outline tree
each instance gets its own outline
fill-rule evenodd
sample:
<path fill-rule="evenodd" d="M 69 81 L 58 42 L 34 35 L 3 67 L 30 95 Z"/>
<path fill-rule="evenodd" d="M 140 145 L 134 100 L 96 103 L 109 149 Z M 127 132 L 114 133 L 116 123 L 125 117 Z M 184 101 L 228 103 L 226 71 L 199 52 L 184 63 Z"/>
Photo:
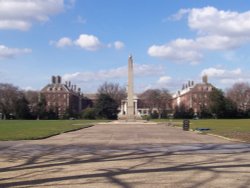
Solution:
<path fill-rule="evenodd" d="M 6 117 L 12 113 L 15 113 L 15 109 L 17 101 L 20 97 L 21 95 L 21 91 L 16 87 L 10 84 L 4 84 L 0 83 L 0 111 L 3 115 L 3 118 L 6 119 Z"/>
<path fill-rule="evenodd" d="M 118 83 L 111 83 L 105 82 L 99 87 L 98 91 L 98 95 L 104 94 L 108 95 L 113 99 L 115 100 L 117 104 L 120 104 L 121 102 L 121 100 L 126 99 L 126 89 L 125 87 L 121 87 Z"/>
<path fill-rule="evenodd" d="M 38 121 L 40 118 L 43 118 L 41 119 L 45 118 L 47 112 L 46 107 L 47 103 L 45 97 L 43 95 L 39 94 L 39 97 L 38 102 L 39 100 L 37 107 L 35 111 L 37 116 Z"/>
<path fill-rule="evenodd" d="M 225 105 L 225 100 L 224 100 L 225 98 L 223 93 L 222 90 L 216 89 L 214 89 L 209 95 L 209 108 L 211 112 L 214 116 L 219 118 L 224 117 Z"/>
<path fill-rule="evenodd" d="M 32 117 L 33 118 L 37 118 L 37 112 L 39 101 L 39 92 L 37 91 L 27 90 L 29 91 L 24 91 L 24 94 L 25 98 L 28 102 L 30 113 Z"/>
<path fill-rule="evenodd" d="M 97 101 L 95 105 L 96 114 L 99 118 L 110 119 L 117 119 L 118 109 L 118 105 L 114 99 L 112 98 L 107 94 L 99 94 L 98 97 Z"/>
<path fill-rule="evenodd" d="M 29 104 L 25 97 L 23 95 L 21 98 L 16 101 L 15 111 L 15 115 L 17 119 L 30 119 L 31 117 L 29 106 Z"/>
<path fill-rule="evenodd" d="M 89 108 L 84 109 L 82 113 L 82 118 L 87 119 L 96 119 L 96 110 L 94 108 L 90 108 L 88 107 Z"/>
<path fill-rule="evenodd" d="M 190 119 L 194 117 L 194 110 L 191 108 L 188 109 L 183 103 L 180 103 L 180 105 L 175 107 L 174 116 L 174 118 L 185 118 Z"/>
<path fill-rule="evenodd" d="M 151 115 L 154 112 L 152 111 L 155 107 L 157 109 L 158 113 L 158 118 L 161 118 L 164 112 L 165 112 L 170 108 L 171 104 L 171 96 L 168 91 L 169 90 L 163 89 L 149 89 L 147 90 L 141 94 L 139 98 L 141 99 L 144 106 L 149 108 L 150 110 Z"/>
<path fill-rule="evenodd" d="M 226 95 L 229 99 L 230 99 L 236 104 L 238 109 L 244 112 L 246 112 L 250 107 L 250 87 L 249 83 L 239 82 L 241 83 L 235 83 L 231 88 L 227 90 Z"/>
<path fill-rule="evenodd" d="M 228 98 L 225 97 L 223 91 L 218 89 L 215 89 L 210 93 L 209 98 L 210 100 L 209 109 L 213 115 L 214 114 L 216 117 L 221 118 L 228 118 L 237 117 L 237 109 L 236 105 L 233 101 Z"/>

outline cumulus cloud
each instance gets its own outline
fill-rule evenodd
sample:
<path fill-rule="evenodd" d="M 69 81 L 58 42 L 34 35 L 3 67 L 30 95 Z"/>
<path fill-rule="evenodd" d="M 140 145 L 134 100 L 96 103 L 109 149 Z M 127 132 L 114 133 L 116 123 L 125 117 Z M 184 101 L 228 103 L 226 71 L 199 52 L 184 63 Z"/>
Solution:
<path fill-rule="evenodd" d="M 225 85 L 230 85 L 237 82 L 243 82 L 250 81 L 250 74 L 245 71 L 241 70 L 243 69 L 238 68 L 230 70 L 219 68 L 209 67 L 211 68 L 209 68 L 202 70 L 200 76 L 207 75 L 211 81 L 212 79 L 218 83 L 223 84 L 219 87 L 225 87 Z"/>
<path fill-rule="evenodd" d="M 189 27 L 198 31 L 203 34 L 216 35 L 239 37 L 244 36 L 249 37 L 250 27 L 250 11 L 248 11 L 241 13 L 233 11 L 229 11 L 219 10 L 213 7 L 208 6 L 210 7 L 206 7 L 199 9 L 191 9 L 191 11 L 189 11 L 188 22 Z"/>
<path fill-rule="evenodd" d="M 51 46 L 52 45 L 55 45 L 56 47 L 61 48 L 69 46 L 72 46 L 73 45 L 73 41 L 69 38 L 68 37 L 64 37 L 62 38 L 57 41 L 50 41 Z"/>
<path fill-rule="evenodd" d="M 230 78 L 234 77 L 232 78 L 238 77 L 242 74 L 242 70 L 239 68 L 233 70 L 229 70 L 217 68 L 210 67 L 212 68 L 208 68 L 203 70 L 202 69 L 201 76 L 206 75 L 209 77 L 224 78 Z"/>
<path fill-rule="evenodd" d="M 77 39 L 73 40 L 71 38 L 67 37 L 63 37 L 61 38 L 57 41 L 53 41 L 53 40 L 48 43 L 51 45 L 53 45 L 59 48 L 64 48 L 62 47 L 70 46 L 74 45 L 86 50 L 91 51 L 95 51 L 106 46 L 103 44 L 102 43 L 97 36 L 86 34 L 81 34 Z M 114 47 L 117 50 L 121 50 L 125 46 L 123 42 L 119 41 L 114 41 L 116 42 L 110 43 L 106 47 L 110 48 Z"/>
<path fill-rule="evenodd" d="M 13 58 L 17 56 L 18 55 L 29 53 L 31 53 L 32 50 L 27 48 L 22 49 L 16 48 L 10 48 L 6 46 L 2 45 L 0 45 L 0 59 Z"/>
<path fill-rule="evenodd" d="M 202 58 L 205 51 L 229 50 L 237 48 L 249 42 L 250 42 L 250 11 L 244 12 L 242 13 L 230 11 L 219 10 L 213 7 L 205 7 L 198 9 L 182 9 L 174 16 L 176 20 L 181 19 L 186 13 L 188 16 L 188 26 L 193 30 L 197 32 L 197 37 L 193 39 L 180 39 L 180 38 L 165 44 L 159 45 L 155 44 L 148 48 L 148 53 L 150 56 L 164 58 L 176 62 L 186 62 L 194 64 L 199 62 Z"/>
<path fill-rule="evenodd" d="M 78 39 L 74 41 L 75 45 L 76 45 L 86 50 L 92 51 L 96 51 L 97 50 L 101 47 L 101 43 L 97 37 L 93 35 L 81 34 Z"/>
<path fill-rule="evenodd" d="M 176 40 L 171 42 L 165 45 L 155 45 L 151 46 L 148 50 L 148 53 L 150 56 L 157 57 L 165 58 L 175 62 L 190 62 L 193 64 L 197 64 L 195 63 L 199 62 L 202 57 L 202 53 L 197 50 L 198 47 L 194 40 L 182 39 L 178 39 Z"/>
<path fill-rule="evenodd" d="M 0 3 L 0 29 L 8 29 L 27 30 L 31 27 L 33 22 L 45 22 L 49 20 L 49 16 L 56 14 L 63 11 L 64 7 L 64 1 L 62 0 L 34 0 L 36 1 L 25 0 L 19 1 L 21 0 L 1 0 Z"/>

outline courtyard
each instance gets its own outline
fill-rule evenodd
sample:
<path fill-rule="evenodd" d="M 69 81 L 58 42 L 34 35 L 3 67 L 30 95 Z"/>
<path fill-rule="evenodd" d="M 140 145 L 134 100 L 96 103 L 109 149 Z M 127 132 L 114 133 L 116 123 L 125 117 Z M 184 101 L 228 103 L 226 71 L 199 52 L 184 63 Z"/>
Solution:
<path fill-rule="evenodd" d="M 122 187 L 126 188 L 133 187 L 248 187 L 250 183 L 250 144 L 235 142 L 208 135 L 198 134 L 194 132 L 184 131 L 177 127 L 170 127 L 163 123 L 155 124 L 151 123 L 145 124 L 129 123 L 131 124 L 98 124 L 94 126 L 80 130 L 66 133 L 45 139 L 41 140 L 9 141 L 0 141 L 0 187 Z"/>

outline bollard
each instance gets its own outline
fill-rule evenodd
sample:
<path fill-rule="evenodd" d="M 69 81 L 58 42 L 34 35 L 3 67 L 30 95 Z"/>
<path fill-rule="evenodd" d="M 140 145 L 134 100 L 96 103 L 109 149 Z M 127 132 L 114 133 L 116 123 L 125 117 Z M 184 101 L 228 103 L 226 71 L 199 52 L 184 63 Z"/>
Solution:
<path fill-rule="evenodd" d="M 190 123 L 191 122 L 187 119 L 183 120 L 183 130 L 185 131 L 189 131 Z"/>

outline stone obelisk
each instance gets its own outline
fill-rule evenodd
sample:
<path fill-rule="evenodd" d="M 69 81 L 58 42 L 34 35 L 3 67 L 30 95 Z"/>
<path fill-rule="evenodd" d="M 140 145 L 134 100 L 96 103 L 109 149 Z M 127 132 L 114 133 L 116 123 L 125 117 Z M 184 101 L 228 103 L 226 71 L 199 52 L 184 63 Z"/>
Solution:
<path fill-rule="evenodd" d="M 133 98 L 134 98 L 133 83 L 133 62 L 132 55 L 130 55 L 128 61 L 128 83 L 127 96 L 128 94 L 127 99 L 127 116 L 126 120 L 132 122 L 133 120 L 134 122 L 136 118 L 135 117 L 135 110 Z"/>

